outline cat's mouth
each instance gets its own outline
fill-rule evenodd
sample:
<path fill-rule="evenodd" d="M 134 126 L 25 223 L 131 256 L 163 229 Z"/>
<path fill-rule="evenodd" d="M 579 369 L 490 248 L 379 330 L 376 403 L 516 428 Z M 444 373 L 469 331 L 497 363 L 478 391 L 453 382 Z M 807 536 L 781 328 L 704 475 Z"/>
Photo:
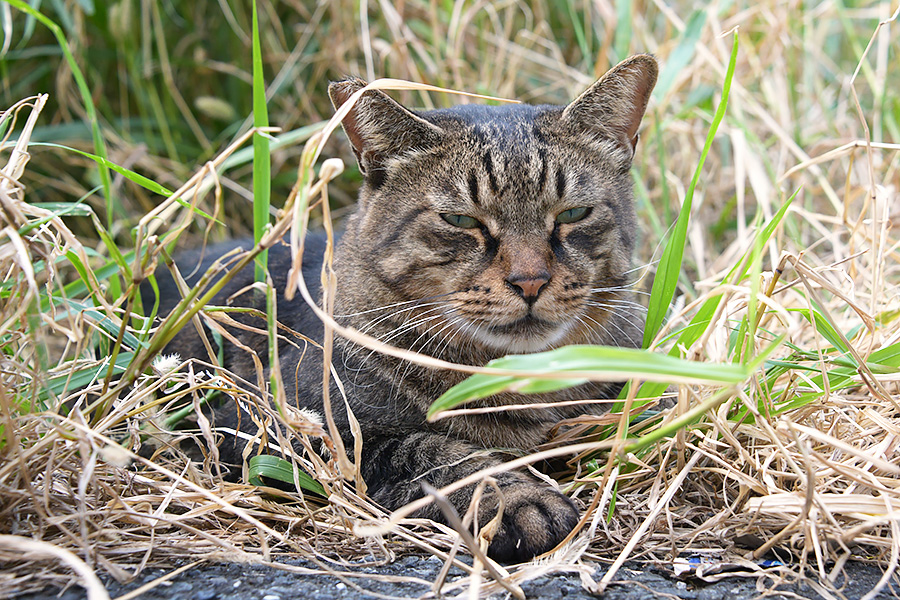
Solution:
<path fill-rule="evenodd" d="M 559 327 L 557 325 L 536 317 L 533 313 L 530 312 L 524 316 L 507 324 L 490 326 L 491 331 L 498 334 L 515 335 L 527 337 L 534 334 L 545 333 Z"/>
<path fill-rule="evenodd" d="M 505 324 L 484 324 L 471 332 L 472 337 L 477 341 L 493 350 L 506 354 L 532 353 L 547 350 L 565 336 L 569 329 L 569 323 L 556 323 L 540 319 L 530 312 L 524 316 Z"/>

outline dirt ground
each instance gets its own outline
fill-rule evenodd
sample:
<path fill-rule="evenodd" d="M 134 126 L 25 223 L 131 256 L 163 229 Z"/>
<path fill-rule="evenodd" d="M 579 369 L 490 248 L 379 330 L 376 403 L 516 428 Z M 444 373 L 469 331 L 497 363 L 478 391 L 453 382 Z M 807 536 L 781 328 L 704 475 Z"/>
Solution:
<path fill-rule="evenodd" d="M 315 569 L 315 565 L 304 561 L 286 561 L 279 567 L 226 563 L 208 563 L 193 567 L 145 592 L 133 597 L 142 600 L 279 600 L 300 599 L 317 600 L 379 598 L 420 598 L 427 595 L 443 564 L 436 557 L 406 556 L 389 565 L 356 567 L 351 571 L 357 575 L 341 578 L 304 573 L 304 569 Z M 601 597 L 610 600 L 645 600 L 663 598 L 693 600 L 748 600 L 765 596 L 772 599 L 805 598 L 829 598 L 808 583 L 783 583 L 777 586 L 774 580 L 730 576 L 712 583 L 689 577 L 683 579 L 675 577 L 671 569 L 631 563 L 617 573 L 617 584 L 610 586 Z M 572 600 L 597 598 L 583 588 L 578 573 L 542 577 L 522 585 L 526 598 L 546 600 Z M 881 569 L 853 562 L 846 567 L 845 575 L 835 583 L 831 598 L 859 599 L 875 586 L 881 575 Z M 167 571 L 149 570 L 135 581 L 125 585 L 105 581 L 110 597 L 115 598 L 133 591 L 165 575 Z M 49 590 L 17 596 L 18 600 L 36 600 L 40 599 L 81 600 L 88 597 L 82 587 L 74 585 L 64 591 Z M 897 598 L 900 591 L 900 580 L 896 577 L 875 599 Z M 591 577 L 598 582 L 607 567 L 598 565 Z M 455 568 L 450 573 L 449 582 L 461 577 L 462 571 Z M 492 598 L 510 598 L 510 593 L 503 591 Z M 446 598 L 460 595 L 459 589 L 444 594 Z"/>

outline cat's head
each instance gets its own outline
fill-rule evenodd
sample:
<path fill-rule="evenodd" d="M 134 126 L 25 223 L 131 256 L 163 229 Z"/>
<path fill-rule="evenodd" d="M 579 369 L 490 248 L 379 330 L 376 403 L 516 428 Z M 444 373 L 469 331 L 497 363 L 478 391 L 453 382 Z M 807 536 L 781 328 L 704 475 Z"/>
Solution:
<path fill-rule="evenodd" d="M 622 304 L 636 231 L 630 170 L 638 129 L 657 75 L 657 63 L 651 55 L 637 55 L 617 65 L 568 106 L 535 106 L 519 104 L 496 106 L 468 105 L 413 113 L 379 91 L 365 91 L 342 122 L 365 178 L 358 209 L 347 225 L 349 259 L 356 267 L 353 286 L 362 286 L 369 309 L 408 301 L 394 323 L 415 321 L 415 331 L 500 354 L 540 351 L 562 343 L 600 343 L 628 346 L 639 344 L 637 316 Z M 328 91 L 338 108 L 366 84 L 354 79 L 333 83 Z"/>

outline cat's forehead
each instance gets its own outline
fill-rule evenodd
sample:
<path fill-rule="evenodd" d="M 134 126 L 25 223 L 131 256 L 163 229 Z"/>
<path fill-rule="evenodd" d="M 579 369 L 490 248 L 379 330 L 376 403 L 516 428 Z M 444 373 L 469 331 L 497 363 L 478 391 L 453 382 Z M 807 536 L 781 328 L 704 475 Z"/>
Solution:
<path fill-rule="evenodd" d="M 433 188 L 431 196 L 440 212 L 467 212 L 487 218 L 503 229 L 526 230 L 544 228 L 547 215 L 561 203 L 566 193 L 567 168 L 563 167 L 561 157 L 564 153 L 551 131 L 563 107 L 518 104 L 497 106 L 468 105 L 419 114 L 440 127 L 449 142 L 440 148 L 441 174 L 435 176 L 442 182 Z"/>
<path fill-rule="evenodd" d="M 563 107 L 551 106 L 538 106 L 526 104 L 506 104 L 497 106 L 473 105 L 462 105 L 447 109 L 433 110 L 422 115 L 437 125 L 446 133 L 483 146 L 495 146 L 510 149 L 510 144 L 520 144 L 540 141 L 543 131 L 561 112 Z"/>

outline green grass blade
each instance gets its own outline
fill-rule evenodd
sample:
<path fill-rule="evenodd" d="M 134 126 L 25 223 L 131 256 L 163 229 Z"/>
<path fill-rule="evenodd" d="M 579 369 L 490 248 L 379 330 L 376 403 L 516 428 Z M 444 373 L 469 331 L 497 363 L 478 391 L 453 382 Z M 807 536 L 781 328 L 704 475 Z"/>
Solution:
<path fill-rule="evenodd" d="M 900 342 L 899 342 L 892 345 L 875 351 L 870 354 L 868 358 L 869 362 L 900 368 Z"/>
<path fill-rule="evenodd" d="M 680 430 L 700 420 L 703 416 L 726 400 L 733 392 L 727 389 L 722 389 L 678 417 L 658 427 L 654 428 L 634 442 L 626 447 L 625 452 L 636 453 L 667 437 L 673 436 Z M 752 358 L 746 368 L 748 375 L 754 372 L 767 361 L 770 356 L 782 345 L 786 336 L 782 334 L 768 344 L 760 353 Z"/>
<path fill-rule="evenodd" d="M 108 316 L 96 309 L 95 305 L 89 301 L 72 300 L 67 298 L 59 298 L 62 305 L 68 306 L 68 310 L 59 311 L 54 316 L 54 320 L 58 321 L 74 313 L 80 313 L 99 328 L 103 330 L 112 338 L 119 336 L 120 326 L 115 324 Z M 139 339 L 131 333 L 126 331 L 123 338 L 124 343 L 133 349 L 137 349 L 143 346 Z"/>
<path fill-rule="evenodd" d="M 269 216 L 271 185 L 271 163 L 269 139 L 260 133 L 256 133 L 253 138 L 253 190 L 254 240 L 259 243 L 269 222 Z M 252 62 L 253 84 L 253 122 L 255 127 L 268 127 L 268 115 L 266 101 L 266 94 L 260 41 L 257 2 L 253 0 L 252 7 Z M 255 273 L 257 281 L 264 282 L 267 263 L 267 252 L 263 252 L 257 257 Z"/>
<path fill-rule="evenodd" d="M 112 236 L 100 222 L 96 216 L 92 215 L 95 229 L 98 235 L 110 254 L 110 258 L 119 265 L 122 277 L 126 281 L 132 281 L 132 273 L 130 265 L 116 244 Z M 109 281 L 111 285 L 110 292 L 114 294 L 113 297 L 118 297 L 122 292 L 116 289 L 119 281 L 117 277 L 110 277 Z"/>
<path fill-rule="evenodd" d="M 674 295 L 681 269 L 694 191 L 699 180 L 703 165 L 710 150 L 720 123 L 724 117 L 735 67 L 737 60 L 738 40 L 736 32 L 733 39 L 732 52 L 723 86 L 722 97 L 714 117 L 701 154 L 672 235 L 667 243 L 658 266 L 651 292 L 642 347 L 647 348 L 659 331 Z"/>
<path fill-rule="evenodd" d="M 689 323 L 679 334 L 673 350 L 682 347 L 689 348 L 697 341 L 706 329 L 715 313 L 722 298 L 719 294 L 707 299 L 697 311 Z M 765 247 L 786 215 L 788 210 L 797 196 L 799 189 L 787 200 L 757 235 L 753 247 Z M 752 248 L 742 260 L 735 264 L 729 272 L 723 279 L 721 283 L 736 282 L 742 280 L 746 275 L 751 263 L 752 253 Z"/>
<path fill-rule="evenodd" d="M 166 188 L 160 184 L 140 174 L 119 165 L 103 157 L 68 146 L 60 144 L 52 143 L 32 142 L 30 146 L 40 146 L 56 148 L 72 152 L 95 161 L 100 165 L 121 175 L 130 181 L 152 192 L 166 197 L 171 196 L 174 192 Z M 214 220 L 213 216 L 196 207 L 192 209 L 198 214 L 209 220 Z M 191 204 L 179 198 L 175 200 L 185 208 L 190 208 Z M 227 169 L 226 165 L 223 165 L 222 170 Z"/>
<path fill-rule="evenodd" d="M 614 47 L 616 55 L 616 60 L 624 60 L 630 53 L 633 28 L 633 20 L 632 9 L 633 2 L 630 0 L 616 0 L 616 26 L 614 36 Z"/>
<path fill-rule="evenodd" d="M 477 374 L 452 387 L 433 403 L 427 413 L 429 418 L 440 411 L 449 409 L 471 400 L 482 398 L 503 392 L 512 392 L 526 394 L 559 390 L 586 382 L 588 378 L 617 381 L 630 377 L 662 382 L 684 382 L 732 385 L 742 382 L 749 376 L 749 370 L 743 365 L 699 363 L 667 355 L 636 349 L 599 346 L 570 346 L 536 354 L 510 356 L 491 361 L 487 367 L 522 372 L 515 376 L 501 376 Z M 567 372 L 573 375 L 569 378 L 547 378 L 548 374 L 559 374 Z"/>
<path fill-rule="evenodd" d="M 587 44 L 587 40 L 584 33 L 584 25 L 579 18 L 574 5 L 574 0 L 567 0 L 566 3 L 568 14 L 572 24 L 572 30 L 574 33 L 579 47 L 583 56 L 586 57 L 590 57 L 591 55 Z"/>
<path fill-rule="evenodd" d="M 75 80 L 84 104 L 88 120 L 90 121 L 94 150 L 97 155 L 106 159 L 107 154 L 105 141 L 101 132 L 91 91 L 81 70 L 71 51 L 64 32 L 55 22 L 21 0 L 6 0 L 14 7 L 38 20 L 50 30 L 56 38 Z M 110 228 L 113 224 L 113 216 L 114 208 L 109 170 L 105 165 L 101 164 L 98 170 L 106 202 L 107 224 Z"/>
<path fill-rule="evenodd" d="M 93 284 L 76 253 L 69 251 L 65 255 L 81 277 L 66 284 L 63 288 L 63 295 L 70 298 L 81 297 L 93 288 Z M 119 266 L 115 261 L 110 260 L 92 272 L 97 281 L 104 281 L 121 272 Z M 60 298 L 43 296 L 41 300 L 41 312 L 46 312 L 51 305 L 58 306 L 61 302 Z M 133 260 L 133 251 L 123 255 L 126 261 Z"/>
<path fill-rule="evenodd" d="M 82 202 L 35 202 L 30 205 L 51 212 L 51 216 L 35 222 L 34 224 L 30 223 L 20 229 L 20 233 L 31 230 L 45 223 L 50 219 L 54 217 L 69 216 L 90 216 L 94 214 L 90 206 Z"/>
<path fill-rule="evenodd" d="M 677 340 L 669 354 L 676 355 L 680 352 L 680 348 L 689 348 L 700 338 L 708 327 L 722 299 L 722 295 L 715 295 L 706 299 L 694 315 L 689 324 L 679 332 Z M 788 199 L 758 233 L 754 244 L 762 248 L 767 244 L 787 214 L 788 210 L 799 193 L 799 188 Z M 723 284 L 738 281 L 744 278 L 750 266 L 751 250 L 746 253 L 743 259 L 734 265 L 727 275 L 722 280 Z M 642 386 L 637 395 L 637 399 L 654 398 L 665 392 L 667 385 L 654 382 L 647 382 Z M 612 410 L 619 412 L 622 408 L 622 404 L 615 404 Z M 620 395 L 620 398 L 625 398 L 627 391 L 627 385 Z"/>
<path fill-rule="evenodd" d="M 102 362 L 76 371 L 49 378 L 45 387 L 39 392 L 38 397 L 42 404 L 49 400 L 51 396 L 58 397 L 65 396 L 69 391 L 78 389 L 89 385 L 106 375 L 111 366 Z M 119 354 L 112 368 L 112 374 L 122 374 L 135 356 L 133 352 L 124 352 Z"/>
<path fill-rule="evenodd" d="M 86 199 L 98 191 L 99 187 L 95 187 L 75 202 L 38 202 L 32 203 L 32 206 L 48 211 L 50 214 L 42 218 L 34 220 L 23 226 L 19 229 L 19 235 L 24 236 L 36 229 L 42 226 L 56 218 L 66 216 L 76 216 L 89 217 L 95 214 L 89 205 L 85 203 Z"/>
<path fill-rule="evenodd" d="M 266 140 L 270 142 L 269 150 L 273 151 L 283 147 L 292 146 L 306 141 L 314 134 L 324 129 L 328 122 L 326 121 L 321 121 L 307 126 L 301 127 L 281 134 L 275 137 L 274 141 Z M 221 169 L 223 171 L 245 164 L 253 160 L 254 149 L 252 148 L 242 148 L 234 152 L 222 162 Z"/>
<path fill-rule="evenodd" d="M 267 485 L 262 478 L 272 479 L 293 485 L 295 472 L 291 463 L 279 457 L 268 455 L 258 455 L 250 458 L 248 465 L 248 479 L 251 485 L 258 486 Z M 325 497 L 326 493 L 322 485 L 304 471 L 297 469 L 296 474 L 301 488 Z"/>
<path fill-rule="evenodd" d="M 653 96 L 657 99 L 664 97 L 674 83 L 676 78 L 686 70 L 695 53 L 695 50 L 707 18 L 707 9 L 699 9 L 692 13 L 688 19 L 678 45 L 668 57 L 654 89 Z M 737 39 L 735 35 L 735 43 Z"/>
<path fill-rule="evenodd" d="M 678 333 L 678 337 L 670 352 L 671 356 L 678 356 L 681 348 L 689 348 L 700 338 L 708 327 L 722 299 L 722 295 L 715 295 L 706 299 L 694 315 L 689 324 Z M 758 233 L 753 246 L 741 261 L 737 262 L 723 279 L 723 283 L 739 281 L 745 277 L 750 266 L 754 248 L 763 248 L 771 238 L 787 214 L 788 210 L 799 193 L 799 188 L 788 199 Z M 648 381 L 643 384 L 637 395 L 638 400 L 657 397 L 665 391 L 668 386 L 665 382 Z M 613 406 L 612 411 L 617 412 L 622 410 L 624 404 L 618 403 Z M 626 386 L 620 395 L 620 399 L 625 399 L 629 387 Z"/>
<path fill-rule="evenodd" d="M 814 324 L 819 335 L 825 338 L 834 348 L 838 349 L 844 354 L 849 355 L 850 351 L 841 335 L 830 321 L 826 315 L 813 306 L 812 310 L 803 308 L 789 309 L 790 312 L 796 312 L 804 316 L 810 323 Z"/>
<path fill-rule="evenodd" d="M 68 146 L 60 144 L 45 142 L 30 142 L 29 146 L 55 148 L 75 153 L 92 160 L 102 167 L 116 172 L 131 181 L 152 192 L 165 196 L 170 196 L 173 192 L 156 182 L 127 168 L 118 165 L 105 157 L 87 152 Z"/>

